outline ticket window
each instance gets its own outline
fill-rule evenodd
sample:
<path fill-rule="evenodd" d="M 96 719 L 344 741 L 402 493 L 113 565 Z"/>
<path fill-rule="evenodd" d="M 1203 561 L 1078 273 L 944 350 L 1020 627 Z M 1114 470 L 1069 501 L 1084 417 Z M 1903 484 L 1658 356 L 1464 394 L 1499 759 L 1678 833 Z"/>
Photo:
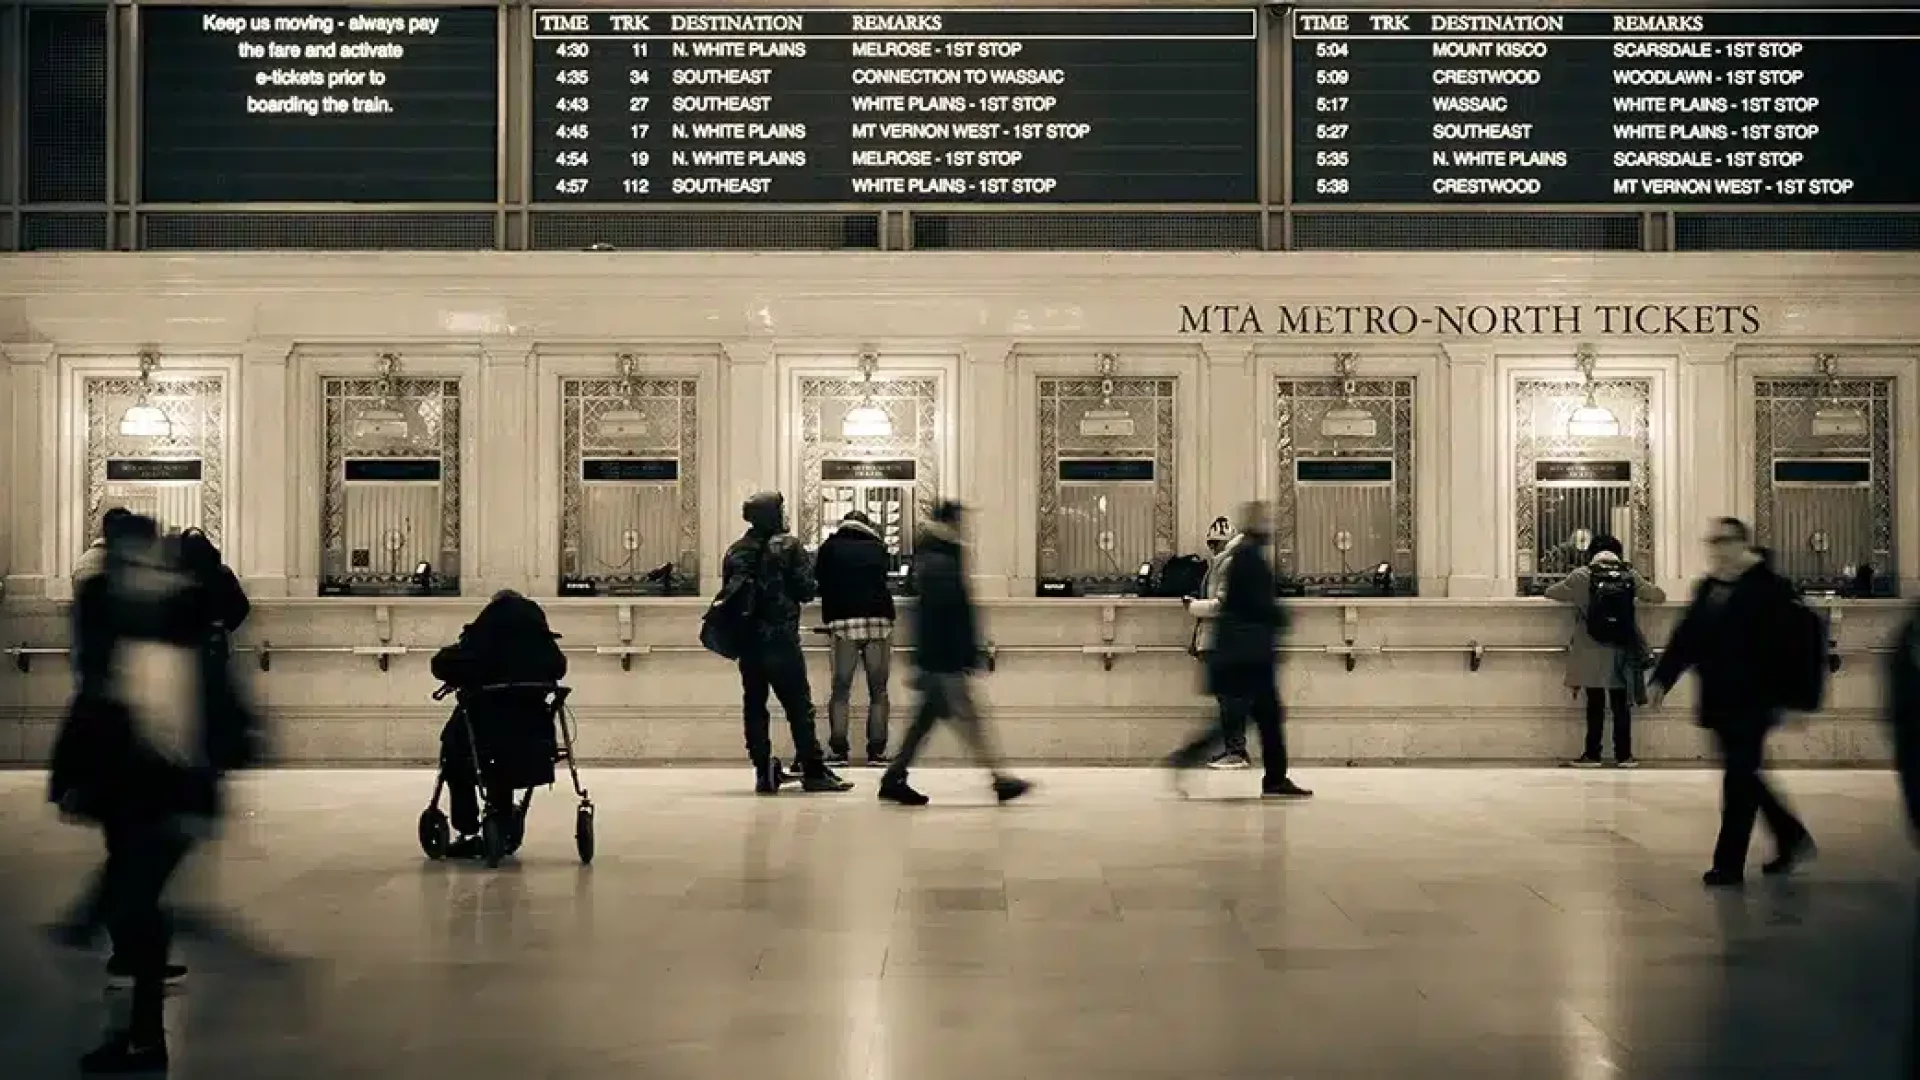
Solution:
<path fill-rule="evenodd" d="M 1099 377 L 1040 378 L 1037 385 L 1038 481 L 1036 591 L 1039 596 L 1134 595 L 1152 581 L 1159 565 L 1178 552 L 1177 491 L 1174 463 L 1177 447 L 1175 378 L 1121 376 L 1116 357 L 1102 357 Z"/>
<path fill-rule="evenodd" d="M 86 537 L 91 543 L 107 510 L 121 508 L 153 518 L 166 534 L 197 527 L 220 545 L 224 491 L 224 381 L 217 377 L 170 379 L 160 373 L 157 360 L 144 358 L 140 376 L 87 378 L 83 388 L 88 430 L 85 487 L 87 508 Z"/>
<path fill-rule="evenodd" d="M 1756 530 L 1758 541 L 1772 551 L 1776 569 L 1804 590 L 1831 595 L 1890 597 L 1897 594 L 1893 492 L 1893 379 L 1829 379 L 1764 379 L 1756 382 Z"/>
<path fill-rule="evenodd" d="M 567 379 L 562 385 L 562 499 L 560 589 L 562 595 L 690 595 L 698 589 L 700 524 L 696 442 L 699 430 L 697 379 L 647 377 L 623 362 L 624 376 L 618 379 Z"/>
<path fill-rule="evenodd" d="M 1277 419 L 1280 488 L 1275 497 L 1275 560 L 1282 590 L 1293 595 L 1363 596 L 1410 595 L 1417 590 L 1413 463 L 1414 380 L 1410 378 L 1358 379 L 1278 379 Z"/>
<path fill-rule="evenodd" d="M 458 595 L 460 584 L 460 386 L 457 380 L 388 377 L 377 379 L 330 378 L 323 381 L 325 488 L 322 494 L 321 594 L 326 595 Z"/>
<path fill-rule="evenodd" d="M 821 463 L 819 534 L 815 542 L 823 542 L 851 512 L 863 512 L 872 522 L 888 551 L 890 575 L 895 583 L 903 586 L 911 564 L 913 540 L 919 524 L 915 481 L 917 464 L 909 459 L 858 460 L 854 459 L 829 459 Z"/>
<path fill-rule="evenodd" d="M 1652 514 L 1651 381 L 1643 378 L 1595 379 L 1589 376 L 1580 380 L 1519 380 L 1515 385 L 1512 423 L 1516 537 L 1516 589 L 1520 595 L 1537 596 L 1581 564 L 1594 537 L 1604 534 L 1619 539 L 1626 557 L 1644 576 L 1656 577 Z"/>

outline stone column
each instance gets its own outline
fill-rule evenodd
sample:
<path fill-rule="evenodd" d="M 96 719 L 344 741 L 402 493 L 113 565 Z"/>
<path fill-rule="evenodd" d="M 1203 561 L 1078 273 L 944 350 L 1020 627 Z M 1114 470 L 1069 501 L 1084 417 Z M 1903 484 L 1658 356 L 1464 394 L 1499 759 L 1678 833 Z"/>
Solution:
<path fill-rule="evenodd" d="M 299 405 L 289 393 L 292 341 L 274 339 L 252 341 L 244 348 L 236 391 L 231 402 L 235 437 L 229 449 L 228 473 L 233 479 L 233 490 L 228 493 L 227 520 L 233 549 L 229 557 L 250 596 L 268 598 L 289 596 L 294 538 L 297 534 L 290 494 L 297 450 L 293 440 L 319 426 L 293 415 Z"/>
<path fill-rule="evenodd" d="M 57 358 L 53 345 L 36 343 L 0 346 L 7 372 L 4 394 L 0 395 L 0 472 L 5 474 L 4 520 L 0 520 L 0 565 L 4 565 L 7 597 L 47 596 L 52 577 L 61 573 L 55 549 L 57 538 L 57 469 L 59 464 Z"/>
<path fill-rule="evenodd" d="M 1672 466 L 1678 470 L 1679 502 L 1673 509 L 1681 541 L 1673 558 L 1663 560 L 1670 569 L 1662 584 L 1672 593 L 1706 571 L 1706 554 L 1697 540 L 1709 518 L 1732 515 L 1751 520 L 1754 505 L 1750 482 L 1743 482 L 1742 468 L 1750 468 L 1752 450 L 1750 426 L 1738 422 L 1739 397 L 1734 360 L 1736 346 L 1727 342 L 1686 343 L 1680 350 L 1680 374 L 1676 408 L 1676 452 Z M 1734 432 L 1749 431 L 1748 439 L 1736 440 Z"/>
<path fill-rule="evenodd" d="M 478 500 L 479 536 L 465 538 L 462 561 L 471 560 L 463 573 L 465 595 L 486 597 L 501 589 L 513 589 L 527 595 L 551 595 L 557 590 L 557 568 L 535 566 L 539 548 L 534 530 L 545 525 L 528 512 L 535 487 L 542 479 L 535 474 L 539 455 L 530 440 L 537 429 L 531 346 L 508 338 L 482 341 L 478 385 L 474 390 L 480 408 L 465 421 L 476 425 L 474 473 L 461 498 Z"/>
<path fill-rule="evenodd" d="M 1256 350 L 1239 344 L 1218 344 L 1201 348 L 1199 430 L 1182 440 L 1182 453 L 1196 447 L 1204 456 L 1199 489 L 1195 494 L 1202 529 L 1218 515 L 1235 516 L 1238 506 L 1252 499 L 1271 499 L 1277 482 L 1272 473 L 1274 454 L 1273 387 L 1260 385 Z M 1198 538 L 1183 538 L 1189 546 Z"/>
<path fill-rule="evenodd" d="M 1444 470 L 1448 499 L 1443 511 L 1450 565 L 1446 568 L 1446 594 L 1453 597 L 1490 597 L 1501 593 L 1498 555 L 1502 546 L 1512 546 L 1512 537 L 1499 535 L 1501 493 L 1498 482 L 1502 457 L 1511 451 L 1499 445 L 1499 413 L 1502 397 L 1497 378 L 1494 347 L 1484 342 L 1444 343 L 1447 410 L 1443 427 L 1444 462 L 1422 467 L 1435 473 Z"/>
<path fill-rule="evenodd" d="M 723 344 L 717 410 L 712 414 L 722 433 L 719 466 L 712 479 L 724 493 L 721 506 L 722 520 L 712 532 L 712 549 L 702 563 L 714 567 L 715 581 L 726 549 L 744 527 L 739 518 L 740 504 L 754 491 L 782 487 L 786 481 L 780 474 L 781 459 L 776 442 L 779 433 L 792 425 L 782 423 L 778 411 L 780 398 L 774 363 L 775 350 L 772 341 L 750 340 Z"/>
<path fill-rule="evenodd" d="M 979 596 L 1008 596 L 1018 571 L 1020 536 L 1012 524 L 1019 519 L 1019 485 L 1008 481 L 1022 465 L 1017 459 L 1019 393 L 1011 368 L 1014 363 L 1018 343 L 1010 339 L 980 339 L 968 342 L 962 350 L 959 384 L 955 391 L 958 413 L 956 454 L 957 476 L 951 492 L 974 511 L 972 579 Z"/>

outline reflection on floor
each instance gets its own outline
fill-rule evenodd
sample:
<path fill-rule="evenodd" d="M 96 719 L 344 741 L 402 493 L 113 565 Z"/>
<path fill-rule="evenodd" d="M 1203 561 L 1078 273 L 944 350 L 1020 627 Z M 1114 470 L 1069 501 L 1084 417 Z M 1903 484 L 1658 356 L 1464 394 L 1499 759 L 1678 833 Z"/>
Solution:
<path fill-rule="evenodd" d="M 238 798 L 248 808 L 183 890 L 190 910 L 238 913 L 180 945 L 194 973 L 169 1014 L 177 1077 L 737 1080 L 1051 1080 L 1074 1077 L 1286 1080 L 1894 1077 L 1906 1014 L 1912 866 L 1886 774 L 1784 773 L 1824 851 L 1801 882 L 1712 897 L 1696 883 L 1715 820 L 1716 778 L 1705 772 L 1309 771 L 1318 799 L 1284 806 L 1232 798 L 1258 784 L 1254 774 L 1208 775 L 1203 800 L 1176 802 L 1158 775 L 1138 770 L 1044 770 L 1031 803 L 993 808 L 976 773 L 929 770 L 919 775 L 937 805 L 918 812 L 876 805 L 870 772 L 852 796 L 749 796 L 743 770 L 595 771 L 586 776 L 600 807 L 600 854 L 591 870 L 576 864 L 570 801 L 558 792 L 537 802 L 523 857 L 499 870 L 424 862 L 413 829 L 430 780 L 418 772 L 280 772 L 250 778 Z M 0 773 L 0 818 L 12 853 L 0 878 L 0 1076 L 62 1077 L 99 1022 L 98 961 L 51 950 L 35 935 L 97 858 L 93 834 L 58 824 L 40 801 L 41 776 Z"/>

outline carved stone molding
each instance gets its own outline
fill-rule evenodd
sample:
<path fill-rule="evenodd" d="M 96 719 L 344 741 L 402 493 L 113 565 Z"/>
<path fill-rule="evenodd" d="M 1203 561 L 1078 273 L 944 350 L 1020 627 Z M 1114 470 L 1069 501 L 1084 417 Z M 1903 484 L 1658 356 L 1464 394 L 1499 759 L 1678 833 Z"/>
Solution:
<path fill-rule="evenodd" d="M 1043 377 L 1038 380 L 1036 398 L 1037 469 L 1036 566 L 1040 578 L 1069 578 L 1089 592 L 1124 592 L 1135 586 L 1141 564 L 1179 551 L 1177 454 L 1179 441 L 1176 377 L 1113 377 L 1110 394 L 1099 377 Z M 1134 459 L 1153 463 L 1150 484 L 1114 484 L 1111 491 L 1100 492 L 1101 485 L 1071 485 L 1061 482 L 1061 461 L 1077 459 Z M 1124 413 L 1127 421 L 1123 434 L 1089 434 L 1081 422 L 1096 410 Z"/>
<path fill-rule="evenodd" d="M 592 582 L 606 589 L 633 593 L 649 589 L 647 574 L 666 561 L 672 563 L 671 590 L 679 594 L 695 590 L 700 579 L 701 504 L 700 402 L 697 378 L 668 376 L 636 378 L 631 386 L 619 378 L 568 378 L 561 380 L 561 494 L 560 547 L 562 577 Z M 583 479 L 583 464 L 588 461 L 674 462 L 671 498 L 649 501 L 642 509 L 642 519 L 606 517 L 593 506 L 589 486 Z M 635 410 L 643 421 L 640 430 L 615 436 L 604 434 L 600 422 L 611 412 Z M 622 559 L 613 554 L 629 547 L 599 533 L 615 527 L 634 533 L 632 550 Z"/>
<path fill-rule="evenodd" d="M 1537 481 L 1536 466 L 1540 461 L 1623 460 L 1630 464 L 1631 479 L 1624 491 L 1625 505 L 1632 513 L 1632 535 L 1626 538 L 1635 567 L 1650 578 L 1656 576 L 1652 431 L 1652 380 L 1641 377 L 1600 378 L 1591 386 L 1596 402 L 1611 411 L 1621 426 L 1617 436 L 1601 440 L 1570 437 L 1566 420 L 1586 401 L 1587 387 L 1579 379 L 1525 378 L 1515 381 L 1512 408 L 1512 447 L 1517 587 L 1522 595 L 1534 595 L 1578 564 L 1571 535 L 1544 535 L 1539 511 L 1543 489 Z M 1570 488 L 1565 494 L 1548 494 L 1548 498 L 1573 498 Z"/>
<path fill-rule="evenodd" d="M 87 376 L 82 385 L 85 432 L 84 496 L 87 502 L 84 519 L 89 535 L 110 504 L 142 503 L 128 508 L 160 516 L 165 527 L 200 527 L 216 545 L 222 545 L 227 494 L 226 381 L 217 375 L 182 379 L 154 378 L 144 400 L 164 412 L 172 427 L 162 438 L 122 435 L 118 424 L 128 408 L 144 399 L 140 378 L 128 376 Z M 109 462 L 144 460 L 198 460 L 199 480 L 161 483 L 120 483 L 110 475 Z M 176 502 L 190 499 L 191 506 Z"/>

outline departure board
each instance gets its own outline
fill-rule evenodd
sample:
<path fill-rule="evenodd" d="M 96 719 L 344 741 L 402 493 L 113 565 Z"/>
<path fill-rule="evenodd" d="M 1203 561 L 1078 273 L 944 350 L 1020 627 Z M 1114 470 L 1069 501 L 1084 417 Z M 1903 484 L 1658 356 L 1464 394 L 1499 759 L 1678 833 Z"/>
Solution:
<path fill-rule="evenodd" d="M 1522 11 L 1319 9 L 1292 12 L 1292 200 L 1303 203 L 1766 204 L 1920 204 L 1920 151 L 1905 122 L 1920 103 L 1920 12 L 1885 10 Z"/>
<path fill-rule="evenodd" d="M 549 202 L 994 203 L 1249 203 L 1258 200 L 1256 10 L 1144 10 L 534 10 L 532 198 Z"/>
<path fill-rule="evenodd" d="M 291 7 L 142 8 L 142 185 L 144 200 L 157 203 L 329 202 L 490 202 L 496 199 L 499 153 L 497 8 L 305 8 Z"/>

